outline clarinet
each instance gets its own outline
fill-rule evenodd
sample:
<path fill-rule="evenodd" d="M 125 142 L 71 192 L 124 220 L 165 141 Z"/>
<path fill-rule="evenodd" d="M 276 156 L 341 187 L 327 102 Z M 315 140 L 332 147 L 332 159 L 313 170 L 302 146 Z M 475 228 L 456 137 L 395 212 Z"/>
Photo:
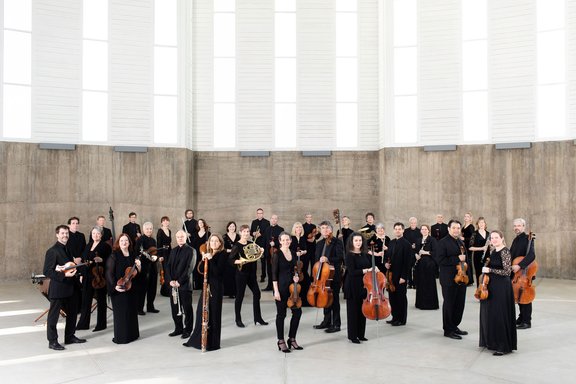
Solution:
<path fill-rule="evenodd" d="M 201 340 L 201 351 L 204 352 L 206 351 L 207 343 L 208 332 L 209 312 L 209 294 L 210 296 L 208 281 L 208 258 L 204 258 L 203 284 L 202 299 L 202 317 Z"/>

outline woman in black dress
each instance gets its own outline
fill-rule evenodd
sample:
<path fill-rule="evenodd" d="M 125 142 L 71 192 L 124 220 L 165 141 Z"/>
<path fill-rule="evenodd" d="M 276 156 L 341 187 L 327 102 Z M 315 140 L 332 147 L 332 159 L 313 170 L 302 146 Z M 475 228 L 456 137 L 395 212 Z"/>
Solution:
<path fill-rule="evenodd" d="M 224 272 L 224 295 L 230 298 L 235 298 L 236 292 L 236 283 L 235 278 L 236 272 L 236 268 L 228 263 L 226 265 Z M 234 245 L 238 241 L 239 237 L 237 233 L 237 227 L 235 221 L 231 221 L 226 225 L 227 233 L 223 237 L 224 244 L 224 248 L 228 256 L 230 254 Z"/>
<path fill-rule="evenodd" d="M 372 270 L 371 256 L 366 252 L 366 248 L 361 234 L 357 232 L 353 232 L 349 237 L 346 247 L 347 252 L 345 258 L 346 271 L 347 275 L 344 285 L 344 292 L 347 303 L 347 321 L 348 339 L 353 343 L 360 344 L 360 341 L 368 341 L 365 337 L 366 319 L 362 312 L 362 303 L 367 293 L 363 283 L 364 274 Z M 375 271 L 379 271 L 378 266 Z"/>
<path fill-rule="evenodd" d="M 416 262 L 414 268 L 414 276 L 416 291 L 415 307 L 424 310 L 429 310 L 438 309 L 439 305 L 436 280 L 439 272 L 434 256 L 436 249 L 436 239 L 430 236 L 430 229 L 428 225 L 421 225 L 422 240 L 420 244 L 416 244 Z"/>
<path fill-rule="evenodd" d="M 287 343 L 284 338 L 284 320 L 286 316 L 290 294 L 290 286 L 299 281 L 296 254 L 290 250 L 291 236 L 288 232 L 282 231 L 279 236 L 280 248 L 272 256 L 271 260 L 272 268 L 272 280 L 274 296 L 277 310 L 276 321 L 277 339 L 278 337 L 277 345 L 279 350 L 285 353 L 290 352 L 290 349 L 300 350 L 304 349 L 296 343 L 296 336 L 300 320 L 303 311 L 295 305 L 291 307 L 292 315 L 288 335 Z"/>
<path fill-rule="evenodd" d="M 488 249 L 490 234 L 487 229 L 487 225 L 484 217 L 479 217 L 477 223 L 477 229 L 472 235 L 469 246 L 468 250 L 472 252 L 472 257 L 473 263 L 476 279 L 476 286 L 478 287 L 479 283 L 479 279 L 484 261 L 487 255 L 489 254 Z"/>
<path fill-rule="evenodd" d="M 111 252 L 111 248 L 106 242 L 102 241 L 102 229 L 98 226 L 92 228 L 91 233 L 91 239 L 84 251 L 82 257 L 83 262 L 93 261 L 93 264 L 82 270 L 83 279 L 82 282 L 82 300 L 81 315 L 76 327 L 76 329 L 89 329 L 92 309 L 92 299 L 96 293 L 97 303 L 97 323 L 94 332 L 106 329 L 107 325 L 106 316 L 107 312 L 106 293 L 105 276 L 104 272 L 107 260 Z M 100 287 L 94 285 L 101 281 L 105 284 Z"/>
<path fill-rule="evenodd" d="M 209 296 L 208 303 L 208 329 L 206 350 L 210 351 L 220 349 L 222 309 L 223 292 L 224 288 L 223 283 L 223 276 L 228 260 L 228 256 L 224 246 L 224 242 L 220 234 L 215 233 L 210 236 L 207 252 L 202 255 L 201 259 L 200 270 L 204 273 L 204 260 L 207 259 L 208 263 L 207 279 Z M 188 341 L 182 345 L 189 347 L 193 347 L 197 349 L 201 349 L 203 300 L 202 295 L 198 301 L 194 330 Z"/>
<path fill-rule="evenodd" d="M 114 316 L 114 335 L 113 342 L 119 344 L 126 344 L 139 338 L 138 313 L 138 295 L 133 285 L 130 289 L 125 289 L 117 284 L 118 280 L 125 275 L 126 269 L 135 266 L 138 274 L 141 269 L 141 263 L 132 249 L 130 239 L 127 234 L 122 233 L 114 244 L 113 251 L 107 261 L 106 278 L 108 292 L 111 298 Z M 138 280 L 138 275 L 134 278 Z"/>
<path fill-rule="evenodd" d="M 470 241 L 472 236 L 475 231 L 475 228 L 472 222 L 472 214 L 468 211 L 464 216 L 464 222 L 461 231 L 465 247 L 465 249 L 469 249 L 470 245 Z M 469 279 L 468 285 L 473 285 L 474 281 L 474 275 L 472 269 L 472 257 L 470 253 L 471 252 L 467 252 L 467 256 L 466 260 L 468 267 L 467 271 L 467 275 Z"/>
<path fill-rule="evenodd" d="M 377 223 L 375 227 L 376 228 L 376 232 L 368 242 L 368 247 L 372 242 L 374 247 L 374 253 L 376 265 L 380 270 L 384 271 L 385 269 L 384 265 L 387 261 L 388 256 L 385 256 L 386 251 L 388 250 L 388 246 L 391 240 L 385 233 L 385 229 L 383 223 Z M 369 247 L 368 255 L 372 255 L 372 251 Z"/>
<path fill-rule="evenodd" d="M 169 256 L 172 248 L 171 245 L 172 242 L 171 231 L 169 227 L 170 223 L 170 219 L 166 216 L 161 217 L 161 226 L 158 230 L 156 239 L 158 251 L 159 262 L 158 266 L 161 276 L 165 274 L 164 267 L 167 265 Z M 171 288 L 167 279 L 164 279 L 164 284 L 161 284 L 160 292 L 161 296 L 170 297 L 171 293 Z"/>
<path fill-rule="evenodd" d="M 488 274 L 490 278 L 488 286 L 488 298 L 480 302 L 480 333 L 479 346 L 495 351 L 492 355 L 499 356 L 512 352 L 517 349 L 517 341 L 514 296 L 510 277 L 511 273 L 511 255 L 509 250 L 505 245 L 504 238 L 501 231 L 496 230 L 491 232 L 490 239 L 493 249 L 490 255 L 490 262 L 488 267 L 483 267 L 482 272 Z"/>
<path fill-rule="evenodd" d="M 192 242 L 192 246 L 196 251 L 196 255 L 201 255 L 200 246 L 206 243 L 210 237 L 210 228 L 204 219 L 199 219 L 197 225 L 197 232 Z M 198 290 L 202 289 L 202 282 L 203 278 L 199 273 L 197 267 L 200 262 L 201 258 L 197 256 L 196 265 L 194 266 L 193 279 L 193 289 Z"/>
<path fill-rule="evenodd" d="M 310 264 L 309 257 L 307 253 L 307 239 L 304 235 L 304 229 L 302 223 L 298 222 L 295 222 L 292 228 L 290 249 L 292 253 L 296 255 L 297 260 L 302 262 L 303 267 L 302 270 L 302 281 L 299 281 L 301 288 L 300 296 L 302 300 L 302 306 L 306 307 L 310 306 L 307 300 L 307 294 L 311 280 L 309 275 L 307 266 Z"/>

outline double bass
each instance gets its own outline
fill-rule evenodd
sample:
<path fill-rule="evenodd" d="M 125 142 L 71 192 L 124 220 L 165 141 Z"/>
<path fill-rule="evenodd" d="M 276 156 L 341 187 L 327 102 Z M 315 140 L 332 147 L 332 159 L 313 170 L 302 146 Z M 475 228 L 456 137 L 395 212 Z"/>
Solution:
<path fill-rule="evenodd" d="M 374 244 L 372 241 L 370 244 L 372 252 L 371 258 L 372 264 L 372 270 L 363 275 L 363 283 L 367 293 L 367 295 L 362 304 L 362 313 L 367 319 L 376 321 L 387 318 L 391 313 L 391 308 L 384 294 L 386 278 L 382 272 L 376 270 L 374 251 Z"/>
<path fill-rule="evenodd" d="M 313 280 L 307 293 L 307 301 L 311 306 L 319 308 L 327 308 L 331 306 L 333 302 L 333 293 L 330 285 L 335 273 L 335 268 L 327 262 L 317 261 L 313 267 L 313 275 L 312 273 Z M 322 252 L 322 256 L 325 256 L 326 247 L 333 239 L 331 235 L 325 239 L 325 241 Z"/>
<path fill-rule="evenodd" d="M 512 281 L 515 302 L 518 304 L 529 304 L 535 299 L 535 288 L 532 283 L 536 276 L 539 267 L 537 262 L 533 260 L 525 269 L 521 269 L 514 273 Z M 533 242 L 535 238 L 535 234 L 530 231 L 528 246 L 526 252 L 527 256 L 533 246 Z M 526 256 L 518 256 L 513 260 L 512 265 L 518 265 Z"/>

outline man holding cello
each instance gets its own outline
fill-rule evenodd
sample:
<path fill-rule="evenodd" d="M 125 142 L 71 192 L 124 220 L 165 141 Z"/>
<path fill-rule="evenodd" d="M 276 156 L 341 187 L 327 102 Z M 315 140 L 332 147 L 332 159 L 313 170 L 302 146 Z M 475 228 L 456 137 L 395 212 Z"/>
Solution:
<path fill-rule="evenodd" d="M 522 269 L 525 270 L 535 259 L 534 245 L 530 243 L 529 236 L 525 233 L 525 220 L 521 218 L 518 218 L 513 221 L 513 229 L 516 235 L 511 245 L 510 250 L 512 260 L 521 256 L 525 256 L 521 262 L 512 266 L 512 272 L 515 273 Z M 531 328 L 532 303 L 531 302 L 527 304 L 518 304 L 519 308 L 519 316 L 516 321 L 517 329 L 526 329 Z"/>

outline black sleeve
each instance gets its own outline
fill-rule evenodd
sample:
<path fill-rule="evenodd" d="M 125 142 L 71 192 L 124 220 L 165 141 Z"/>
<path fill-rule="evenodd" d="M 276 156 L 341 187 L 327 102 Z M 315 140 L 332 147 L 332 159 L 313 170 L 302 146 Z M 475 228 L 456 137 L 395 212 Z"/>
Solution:
<path fill-rule="evenodd" d="M 109 295 L 114 295 L 119 293 L 115 290 L 116 284 L 117 286 L 117 281 L 115 277 L 115 272 L 116 256 L 115 254 L 111 254 L 107 261 L 106 266 L 105 276 L 106 278 L 107 288 Z"/>
<path fill-rule="evenodd" d="M 65 278 L 64 273 L 54 271 L 57 264 L 57 252 L 54 248 L 50 248 L 46 253 L 45 258 L 45 262 L 43 272 L 44 275 L 52 280 L 63 282 Z"/>
<path fill-rule="evenodd" d="M 363 270 L 358 268 L 357 269 L 356 261 L 359 256 L 351 252 L 348 252 L 345 257 L 345 260 L 346 270 L 349 275 L 355 275 L 362 276 L 363 274 Z"/>
<path fill-rule="evenodd" d="M 278 282 L 279 274 L 279 255 L 281 251 L 275 251 L 271 257 L 271 261 L 272 281 Z"/>

